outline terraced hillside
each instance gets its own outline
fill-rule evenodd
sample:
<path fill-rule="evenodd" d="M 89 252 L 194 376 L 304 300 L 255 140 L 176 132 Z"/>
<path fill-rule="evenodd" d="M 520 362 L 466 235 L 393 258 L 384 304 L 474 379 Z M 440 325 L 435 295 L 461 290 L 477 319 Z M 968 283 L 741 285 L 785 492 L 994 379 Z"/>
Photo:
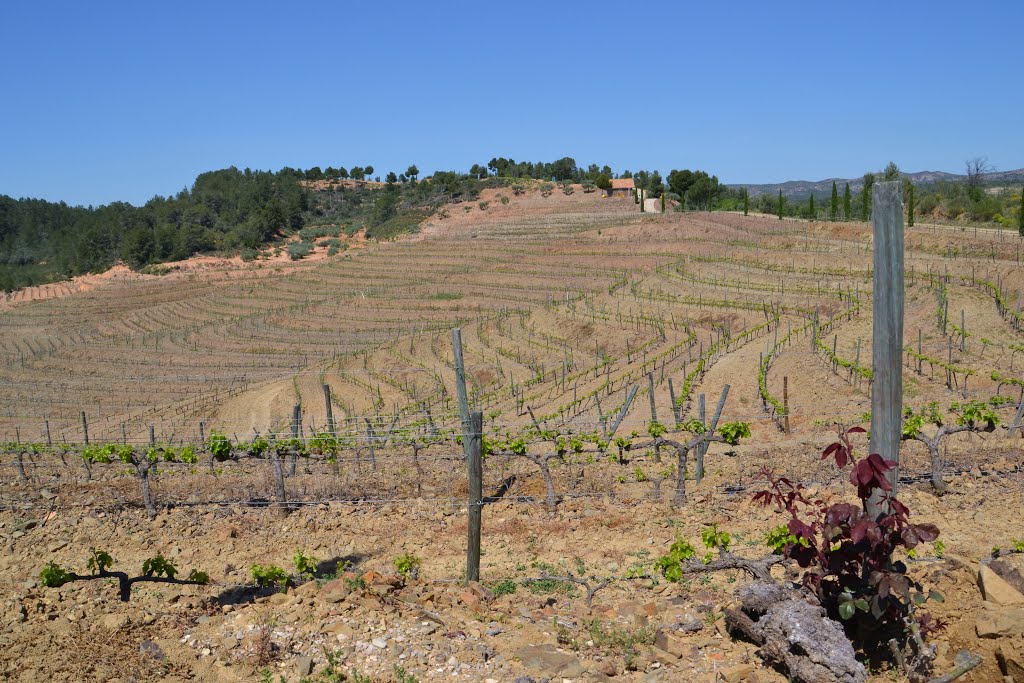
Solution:
<path fill-rule="evenodd" d="M 479 203 L 454 206 L 447 217 L 429 220 L 421 235 L 313 263 L 202 271 L 188 275 L 114 280 L 60 298 L 16 303 L 0 314 L 3 393 L 0 397 L 0 440 L 82 442 L 84 410 L 92 440 L 145 440 L 151 424 L 160 440 L 196 440 L 200 424 L 240 436 L 286 427 L 298 402 L 305 430 L 327 424 L 323 384 L 329 385 L 335 419 L 356 423 L 400 413 L 402 421 L 452 421 L 455 390 L 450 328 L 462 327 L 472 403 L 484 410 L 489 426 L 507 428 L 539 422 L 581 430 L 594 429 L 621 410 L 632 388 L 638 388 L 621 429 L 640 429 L 650 420 L 649 379 L 652 375 L 656 412 L 680 419 L 695 411 L 698 393 L 713 404 L 724 384 L 732 385 L 724 416 L 751 421 L 759 438 L 778 439 L 783 425 L 783 378 L 788 378 L 790 430 L 798 435 L 857 420 L 868 408 L 870 380 L 871 259 L 870 226 L 857 223 L 820 224 L 732 214 L 639 214 L 634 203 L 582 192 L 505 197 L 491 190 Z M 1024 359 L 1020 312 L 1019 242 L 995 232 L 971 233 L 917 225 L 907 234 L 907 404 L 1019 395 Z M 969 336 L 960 350 L 961 310 Z"/>

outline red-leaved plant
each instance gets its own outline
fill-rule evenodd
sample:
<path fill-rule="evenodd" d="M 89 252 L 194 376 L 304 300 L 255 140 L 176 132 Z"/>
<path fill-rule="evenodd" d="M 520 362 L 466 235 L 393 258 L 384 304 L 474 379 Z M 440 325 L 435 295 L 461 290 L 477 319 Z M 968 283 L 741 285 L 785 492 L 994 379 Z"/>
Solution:
<path fill-rule="evenodd" d="M 920 634 L 939 629 L 944 624 L 915 609 L 929 599 L 942 600 L 937 592 L 925 593 L 921 585 L 909 579 L 905 563 L 892 558 L 898 547 L 909 549 L 938 537 L 939 531 L 935 525 L 910 523 L 908 508 L 892 495 L 892 487 L 884 475 L 897 465 L 873 453 L 861 459 L 855 457 L 850 435 L 865 432 L 861 427 L 854 427 L 839 435 L 839 440 L 823 450 L 822 459 L 833 457 L 840 470 L 851 464 L 850 480 L 857 490 L 860 506 L 844 502 L 829 504 L 820 499 L 810 498 L 802 485 L 764 471 L 770 487 L 754 495 L 754 500 L 767 506 L 773 504 L 790 515 L 788 530 L 797 540 L 785 546 L 784 553 L 804 569 L 803 584 L 816 595 L 831 616 L 840 618 L 852 640 L 869 652 L 878 653 L 877 645 L 895 639 L 901 650 L 906 646 L 908 637 L 920 638 Z M 875 520 L 867 515 L 867 500 L 876 487 L 887 494 L 888 513 Z"/>

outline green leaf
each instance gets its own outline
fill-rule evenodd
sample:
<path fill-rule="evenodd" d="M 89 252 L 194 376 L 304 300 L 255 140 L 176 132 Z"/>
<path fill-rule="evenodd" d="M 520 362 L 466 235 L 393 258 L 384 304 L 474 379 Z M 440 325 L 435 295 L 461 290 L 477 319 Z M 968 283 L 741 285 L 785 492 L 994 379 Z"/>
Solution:
<path fill-rule="evenodd" d="M 929 594 L 928 598 L 937 602 L 944 602 L 944 596 L 939 592 L 935 590 L 931 590 Z"/>
<path fill-rule="evenodd" d="M 847 601 L 839 603 L 838 610 L 840 617 L 844 620 L 848 620 L 854 615 L 856 608 L 853 601 Z"/>

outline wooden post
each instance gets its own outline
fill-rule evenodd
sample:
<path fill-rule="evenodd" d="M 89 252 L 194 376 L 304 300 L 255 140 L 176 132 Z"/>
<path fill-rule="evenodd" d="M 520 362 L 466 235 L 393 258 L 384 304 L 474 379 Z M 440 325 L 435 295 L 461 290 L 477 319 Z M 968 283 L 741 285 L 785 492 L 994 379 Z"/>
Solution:
<path fill-rule="evenodd" d="M 375 445 L 375 434 L 371 423 L 367 417 L 366 422 L 367 429 L 366 432 L 370 455 L 372 469 L 376 472 Z"/>
<path fill-rule="evenodd" d="M 155 447 L 155 425 L 151 424 L 149 426 L 149 443 L 150 447 Z"/>
<path fill-rule="evenodd" d="M 704 475 L 704 460 L 711 442 L 704 441 L 698 448 L 696 456 L 697 462 L 695 481 L 699 485 Z M 725 404 L 730 387 L 727 383 L 723 388 L 711 425 L 709 427 L 709 434 L 713 435 L 716 430 Z"/>
<path fill-rule="evenodd" d="M 611 438 L 617 430 L 628 411 L 629 408 L 638 390 L 638 386 L 634 385 L 628 392 L 627 398 L 614 423 L 608 433 L 608 437 Z"/>
<path fill-rule="evenodd" d="M 784 432 L 789 435 L 790 432 L 789 413 L 788 390 L 788 376 L 784 376 L 783 381 L 783 399 L 784 421 Z"/>
<path fill-rule="evenodd" d="M 696 452 L 696 468 L 695 481 L 699 483 L 703 477 L 703 452 L 699 445 Z M 705 425 L 706 415 L 706 403 L 705 394 L 701 393 L 698 396 L 698 420 Z"/>
<path fill-rule="evenodd" d="M 468 530 L 466 576 L 467 582 L 480 580 L 481 535 L 482 521 L 482 443 L 483 413 L 478 411 L 470 415 L 470 433 L 464 442 L 469 442 L 467 464 L 469 490 L 468 509 Z"/>
<path fill-rule="evenodd" d="M 85 411 L 81 411 L 81 418 L 83 429 L 84 442 L 88 447 L 89 443 L 89 438 L 87 420 Z"/>
<path fill-rule="evenodd" d="M 293 440 L 297 440 L 299 437 L 301 414 L 301 404 L 295 403 L 293 407 L 291 434 Z M 293 453 L 291 459 L 289 476 L 295 476 L 297 461 L 298 457 L 297 453 Z"/>
<path fill-rule="evenodd" d="M 1020 402 L 1015 416 L 1008 429 L 1007 437 L 1009 438 L 1013 436 L 1014 431 L 1021 428 L 1022 419 L 1024 419 L 1024 391 L 1022 391 Z"/>
<path fill-rule="evenodd" d="M 652 423 L 657 422 L 656 404 L 654 394 L 654 386 L 653 373 L 648 373 L 649 395 L 649 400 L 651 420 Z M 660 446 L 656 443 L 654 451 L 654 456 L 655 462 L 661 462 L 660 451 Z"/>
<path fill-rule="evenodd" d="M 965 315 L 965 311 L 963 308 L 961 311 L 961 340 L 960 349 L 961 353 L 966 352 L 966 334 Z"/>
<path fill-rule="evenodd" d="M 286 517 L 289 511 L 287 504 L 287 499 L 284 481 L 283 466 L 280 455 L 278 453 L 276 446 L 272 443 L 269 450 L 275 483 L 275 489 L 277 506 L 275 508 L 275 514 L 280 517 Z"/>
<path fill-rule="evenodd" d="M 679 409 L 676 402 L 676 397 L 672 378 L 671 377 L 667 379 L 672 411 L 675 423 L 676 424 L 680 423 Z"/>
<path fill-rule="evenodd" d="M 200 450 L 205 449 L 206 440 L 205 433 L 205 422 L 200 421 L 199 424 L 200 446 Z"/>
<path fill-rule="evenodd" d="M 924 355 L 921 350 L 922 347 L 921 342 L 921 328 L 918 328 L 918 374 L 921 375 L 925 368 L 925 360 L 920 356 Z"/>
<path fill-rule="evenodd" d="M 48 420 L 45 420 L 45 424 L 47 443 L 47 447 L 52 447 L 52 442 L 50 429 L 49 425 Z"/>
<path fill-rule="evenodd" d="M 453 354 L 456 378 L 456 386 L 460 419 L 462 426 L 464 456 L 468 462 L 470 458 L 470 451 L 469 436 L 472 432 L 470 418 L 466 385 L 461 334 L 461 328 L 453 328 L 452 332 Z"/>
<path fill-rule="evenodd" d="M 896 466 L 884 474 L 895 496 L 898 479 L 899 448 L 902 430 L 902 362 L 904 310 L 904 246 L 903 205 L 899 181 L 875 183 L 872 190 L 874 253 L 874 271 L 873 348 L 873 379 L 871 398 L 872 413 L 869 452 L 879 454 L 883 459 L 895 462 Z M 875 519 L 890 512 L 887 497 L 881 489 L 874 489 L 868 501 L 868 516 Z"/>
<path fill-rule="evenodd" d="M 324 384 L 323 389 L 325 402 L 327 425 L 327 432 L 333 436 L 335 433 L 335 426 L 334 422 L 331 398 L 331 391 L 328 384 Z"/>

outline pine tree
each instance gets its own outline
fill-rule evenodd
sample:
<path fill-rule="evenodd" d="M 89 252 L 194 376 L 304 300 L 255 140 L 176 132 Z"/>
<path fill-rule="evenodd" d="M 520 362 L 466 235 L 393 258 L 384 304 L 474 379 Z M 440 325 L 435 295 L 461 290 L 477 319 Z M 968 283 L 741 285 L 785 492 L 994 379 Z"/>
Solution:
<path fill-rule="evenodd" d="M 914 186 L 910 185 L 908 189 L 908 227 L 912 227 L 914 224 L 915 202 Z"/>
<path fill-rule="evenodd" d="M 749 211 L 749 193 L 747 188 L 744 188 L 743 201 L 743 208 L 744 216 L 747 216 Z M 1024 227 L 1022 227 L 1022 234 L 1024 234 Z M 1024 216 L 1024 211 L 1022 211 L 1022 216 Z"/>
<path fill-rule="evenodd" d="M 844 220 L 850 220 L 851 216 L 851 193 L 848 181 L 845 185 L 843 200 L 843 204 Z"/>
<path fill-rule="evenodd" d="M 816 212 L 813 192 L 810 197 L 809 213 L 809 217 L 812 221 L 816 219 Z"/>
<path fill-rule="evenodd" d="M 783 211 L 783 198 L 782 191 L 780 188 L 778 198 L 778 219 L 782 221 Z"/>
<path fill-rule="evenodd" d="M 832 186 L 830 206 L 830 220 L 837 221 L 839 202 L 836 182 L 833 181 Z"/>

